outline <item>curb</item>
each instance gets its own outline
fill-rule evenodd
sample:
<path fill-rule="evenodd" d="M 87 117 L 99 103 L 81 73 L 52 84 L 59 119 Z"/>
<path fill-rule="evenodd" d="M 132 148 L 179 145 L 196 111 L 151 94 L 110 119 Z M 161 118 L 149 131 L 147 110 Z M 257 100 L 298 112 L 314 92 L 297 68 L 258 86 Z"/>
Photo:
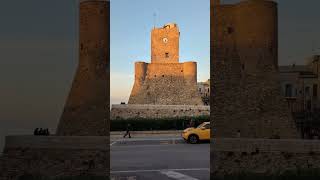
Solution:
<path fill-rule="evenodd" d="M 130 131 L 131 134 L 142 134 L 140 135 L 145 134 L 180 134 L 184 131 L 182 130 L 175 130 L 173 131 Z M 110 135 L 122 135 L 126 132 L 124 131 L 112 131 L 111 130 Z"/>
<path fill-rule="evenodd" d="M 116 140 L 113 144 L 113 145 L 115 144 L 119 146 L 124 145 L 138 145 L 145 144 L 149 145 L 162 144 L 183 144 L 185 143 L 184 139 L 180 137 L 181 138 L 160 139 L 162 138 L 156 139 L 134 139 Z"/>

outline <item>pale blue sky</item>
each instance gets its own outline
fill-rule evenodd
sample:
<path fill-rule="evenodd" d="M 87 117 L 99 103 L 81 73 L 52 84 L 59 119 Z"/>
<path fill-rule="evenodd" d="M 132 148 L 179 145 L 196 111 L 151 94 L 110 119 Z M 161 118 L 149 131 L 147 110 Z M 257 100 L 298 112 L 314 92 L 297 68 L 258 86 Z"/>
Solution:
<path fill-rule="evenodd" d="M 150 44 L 150 33 L 154 23 L 158 28 L 169 22 L 173 22 L 178 24 L 180 32 L 180 62 L 189 61 L 198 61 L 198 81 L 204 81 L 208 79 L 210 75 L 209 71 L 210 59 L 210 9 L 210 0 L 121 0 L 111 1 L 111 91 L 111 103 L 119 103 L 123 101 L 127 102 L 134 80 L 134 61 L 143 61 L 150 62 L 150 55 L 151 51 Z"/>

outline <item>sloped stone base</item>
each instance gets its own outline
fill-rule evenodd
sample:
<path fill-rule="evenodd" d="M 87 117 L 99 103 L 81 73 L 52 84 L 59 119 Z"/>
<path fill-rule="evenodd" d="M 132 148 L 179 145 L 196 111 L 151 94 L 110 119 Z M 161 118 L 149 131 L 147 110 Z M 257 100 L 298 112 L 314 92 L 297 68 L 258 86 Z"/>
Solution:
<path fill-rule="evenodd" d="M 190 117 L 205 116 L 209 116 L 210 114 L 210 106 L 205 106 L 183 105 L 149 105 L 147 104 L 143 105 L 139 105 L 130 104 L 126 105 L 112 105 L 111 114 L 110 118 L 113 119 L 120 119 L 141 118 L 162 118 L 183 117 Z"/>

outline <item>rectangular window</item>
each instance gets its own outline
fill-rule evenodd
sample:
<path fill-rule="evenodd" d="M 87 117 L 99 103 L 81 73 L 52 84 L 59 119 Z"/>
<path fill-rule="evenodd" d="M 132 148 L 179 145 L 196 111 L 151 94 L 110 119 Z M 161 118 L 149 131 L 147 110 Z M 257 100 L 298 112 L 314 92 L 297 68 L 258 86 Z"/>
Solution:
<path fill-rule="evenodd" d="M 168 58 L 169 58 L 169 53 L 165 53 L 165 57 Z"/>
<path fill-rule="evenodd" d="M 313 96 L 316 97 L 317 97 L 317 92 L 318 86 L 319 85 L 315 84 L 313 86 Z"/>

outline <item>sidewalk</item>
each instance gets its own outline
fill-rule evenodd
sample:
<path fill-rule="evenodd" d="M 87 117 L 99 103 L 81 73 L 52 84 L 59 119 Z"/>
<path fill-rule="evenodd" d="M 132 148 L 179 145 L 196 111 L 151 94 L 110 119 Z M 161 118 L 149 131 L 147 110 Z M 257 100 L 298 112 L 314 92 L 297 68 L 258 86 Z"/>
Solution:
<path fill-rule="evenodd" d="M 130 131 L 132 138 L 141 138 L 150 137 L 154 138 L 158 137 L 160 138 L 173 137 L 181 137 L 181 134 L 183 130 L 169 130 L 165 131 Z M 111 141 L 121 139 L 123 139 L 123 135 L 125 134 L 125 131 L 111 131 L 110 133 L 110 137 Z"/>

